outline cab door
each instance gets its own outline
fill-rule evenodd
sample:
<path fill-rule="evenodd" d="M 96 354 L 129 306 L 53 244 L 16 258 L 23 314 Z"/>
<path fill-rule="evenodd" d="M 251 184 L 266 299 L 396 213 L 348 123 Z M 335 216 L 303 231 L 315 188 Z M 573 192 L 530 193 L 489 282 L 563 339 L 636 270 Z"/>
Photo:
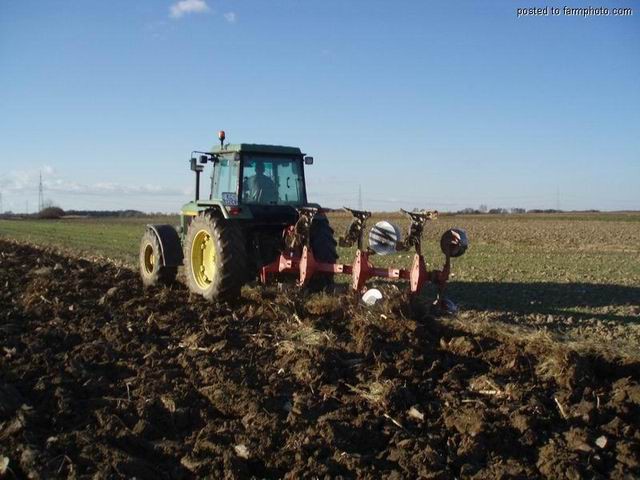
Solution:
<path fill-rule="evenodd" d="M 211 196 L 210 200 L 219 200 L 225 205 L 238 205 L 239 176 L 240 166 L 239 156 L 235 154 L 223 154 L 215 161 L 214 166 Z"/>

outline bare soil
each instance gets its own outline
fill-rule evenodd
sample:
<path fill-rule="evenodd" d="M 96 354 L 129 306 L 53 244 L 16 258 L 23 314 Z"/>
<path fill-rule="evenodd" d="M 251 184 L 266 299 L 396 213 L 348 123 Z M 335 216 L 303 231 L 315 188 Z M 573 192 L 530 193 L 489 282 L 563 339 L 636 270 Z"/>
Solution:
<path fill-rule="evenodd" d="M 65 257 L 46 250 L 0 240 L 0 474 L 10 478 L 196 478 L 313 478 L 637 478 L 640 474 L 640 364 L 581 355 L 560 346 L 477 333 L 429 318 L 398 293 L 383 305 L 368 309 L 353 302 L 347 294 L 303 294 L 292 288 L 247 288 L 237 305 L 211 305 L 189 294 L 182 285 L 143 291 L 136 272 L 107 263 Z"/>

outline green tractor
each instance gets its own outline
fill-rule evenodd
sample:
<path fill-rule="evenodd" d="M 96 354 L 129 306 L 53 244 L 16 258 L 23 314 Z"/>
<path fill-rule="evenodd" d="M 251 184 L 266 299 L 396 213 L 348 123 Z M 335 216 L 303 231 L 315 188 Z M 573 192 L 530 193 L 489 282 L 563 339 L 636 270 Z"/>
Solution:
<path fill-rule="evenodd" d="M 300 225 L 301 211 L 313 211 L 313 216 L 304 216 L 308 224 L 306 241 L 318 261 L 329 264 L 335 263 L 338 257 L 332 228 L 319 206 L 308 202 L 305 184 L 304 167 L 313 163 L 313 158 L 304 155 L 299 148 L 252 144 L 224 144 L 225 136 L 223 131 L 219 132 L 220 145 L 207 152 L 193 152 L 190 160 L 191 170 L 195 172 L 195 199 L 182 207 L 179 227 L 168 225 L 148 225 L 143 236 L 140 249 L 140 273 L 144 285 L 169 284 L 175 280 L 179 266 L 184 266 L 184 276 L 189 289 L 210 301 L 230 300 L 239 296 L 242 285 L 255 279 L 263 268 L 277 260 L 286 247 L 287 233 L 295 235 L 295 227 Z M 208 163 L 213 165 L 210 186 L 200 199 L 200 176 Z M 328 284 L 332 276 L 324 276 L 314 279 Z"/>

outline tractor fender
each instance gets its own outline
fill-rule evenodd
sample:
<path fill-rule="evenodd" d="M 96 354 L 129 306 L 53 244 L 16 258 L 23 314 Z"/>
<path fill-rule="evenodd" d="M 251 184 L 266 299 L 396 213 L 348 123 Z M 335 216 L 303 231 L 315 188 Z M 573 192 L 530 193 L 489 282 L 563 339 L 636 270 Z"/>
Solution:
<path fill-rule="evenodd" d="M 183 254 L 181 242 L 178 234 L 175 228 L 171 225 L 161 224 L 163 225 L 156 225 L 148 224 L 146 227 L 154 233 L 158 239 L 161 250 L 162 262 L 164 266 L 179 266 L 183 264 Z"/>

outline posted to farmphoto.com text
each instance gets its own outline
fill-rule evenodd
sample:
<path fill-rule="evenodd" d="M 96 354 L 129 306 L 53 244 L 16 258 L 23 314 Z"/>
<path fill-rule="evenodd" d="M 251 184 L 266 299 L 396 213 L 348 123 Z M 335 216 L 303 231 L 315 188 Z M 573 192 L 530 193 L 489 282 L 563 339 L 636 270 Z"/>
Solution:
<path fill-rule="evenodd" d="M 634 15 L 634 9 L 627 6 L 613 7 L 595 6 L 582 6 L 578 7 L 568 6 L 525 6 L 516 8 L 516 15 L 518 18 L 531 17 L 580 17 L 584 18 L 605 17 L 630 17 Z"/>

